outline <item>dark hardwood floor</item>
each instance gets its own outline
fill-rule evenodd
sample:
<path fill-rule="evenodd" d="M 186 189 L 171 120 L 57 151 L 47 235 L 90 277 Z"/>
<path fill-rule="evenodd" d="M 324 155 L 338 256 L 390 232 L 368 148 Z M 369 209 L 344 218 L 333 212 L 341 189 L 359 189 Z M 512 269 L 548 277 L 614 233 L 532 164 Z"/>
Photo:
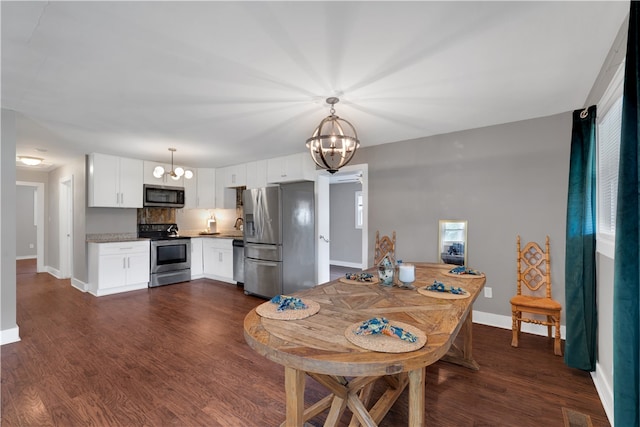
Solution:
<path fill-rule="evenodd" d="M 57 280 L 45 273 L 36 274 L 34 261 L 18 261 L 17 313 L 21 342 L 1 346 L 1 378 L 2 426 L 277 426 L 282 422 L 285 409 L 283 368 L 256 354 L 244 341 L 242 324 L 245 314 L 264 300 L 244 295 L 241 288 L 205 279 L 185 283 L 97 298 L 72 288 L 67 280 Z M 562 358 L 553 355 L 552 340 L 523 333 L 520 349 L 510 347 L 510 331 L 474 324 L 474 355 L 482 368 L 477 373 L 442 361 L 427 368 L 426 421 L 428 426 L 563 426 L 562 407 L 589 415 L 594 426 L 609 426 L 608 421 L 588 373 L 566 367 Z M 406 391 L 380 425 L 398 426 L 407 424 Z M 305 399 L 310 403 L 324 396 L 324 389 L 309 378 Z M 323 416 L 310 421 L 315 426 L 323 425 Z M 349 424 L 345 415 L 342 425 Z"/>

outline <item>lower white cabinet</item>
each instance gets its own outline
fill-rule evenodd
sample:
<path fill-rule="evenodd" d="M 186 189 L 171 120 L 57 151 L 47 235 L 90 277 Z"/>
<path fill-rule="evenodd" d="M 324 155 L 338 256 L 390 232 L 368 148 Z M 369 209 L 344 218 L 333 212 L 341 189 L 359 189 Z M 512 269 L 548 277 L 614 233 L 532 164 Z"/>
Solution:
<path fill-rule="evenodd" d="M 147 288 L 149 283 L 150 273 L 150 241 L 127 241 L 129 242 L 89 243 L 89 292 L 96 296 L 100 296 Z"/>
<path fill-rule="evenodd" d="M 203 238 L 191 238 L 191 279 L 196 279 L 204 277 L 203 260 Z"/>
<path fill-rule="evenodd" d="M 232 239 L 220 238 L 203 238 L 203 259 L 204 277 L 229 283 L 236 284 L 233 278 L 233 254 Z"/>

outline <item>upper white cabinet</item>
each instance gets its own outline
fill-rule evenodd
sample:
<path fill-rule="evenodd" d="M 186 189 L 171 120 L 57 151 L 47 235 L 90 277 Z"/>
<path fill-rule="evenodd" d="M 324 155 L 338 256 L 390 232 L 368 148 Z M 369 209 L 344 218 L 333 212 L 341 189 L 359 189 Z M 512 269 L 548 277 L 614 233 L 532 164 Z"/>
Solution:
<path fill-rule="evenodd" d="M 92 153 L 88 157 L 88 207 L 143 208 L 143 161 L 96 153 Z"/>
<path fill-rule="evenodd" d="M 197 170 L 197 184 L 196 182 L 197 194 L 196 207 L 203 209 L 212 209 L 216 207 L 216 169 L 210 168 L 201 168 Z"/>
<path fill-rule="evenodd" d="M 154 170 L 157 166 L 162 166 L 166 172 L 171 171 L 171 164 L 168 164 L 150 161 L 144 161 L 144 184 L 157 185 L 176 187 L 185 187 L 185 182 L 190 180 L 185 180 L 183 176 L 177 179 L 174 179 L 169 175 L 165 173 L 160 178 L 156 178 L 153 174 Z M 193 169 L 183 167 L 184 170 L 188 169 L 192 170 Z M 179 166 L 174 165 L 174 169 Z"/>
<path fill-rule="evenodd" d="M 215 197 L 216 189 L 215 185 L 216 179 L 216 170 L 212 168 L 200 168 L 192 170 L 194 174 L 192 178 L 184 180 L 185 196 L 185 204 L 184 208 L 189 209 L 212 209 L 216 207 L 216 202 Z"/>
<path fill-rule="evenodd" d="M 231 188 L 225 187 L 226 168 L 219 168 L 215 170 L 215 201 L 216 199 L 215 207 L 219 209 L 236 209 L 236 188 Z"/>
<path fill-rule="evenodd" d="M 308 153 L 305 152 L 271 159 L 267 159 L 267 183 L 283 183 L 299 181 L 315 181 L 315 164 Z"/>
<path fill-rule="evenodd" d="M 260 160 L 258 161 L 250 162 L 246 164 L 246 187 L 250 189 L 253 188 L 261 188 L 267 186 L 267 160 Z"/>
<path fill-rule="evenodd" d="M 222 169 L 224 177 L 224 186 L 230 188 L 245 186 L 247 178 L 246 180 L 247 169 L 246 164 L 240 164 L 223 168 Z"/>

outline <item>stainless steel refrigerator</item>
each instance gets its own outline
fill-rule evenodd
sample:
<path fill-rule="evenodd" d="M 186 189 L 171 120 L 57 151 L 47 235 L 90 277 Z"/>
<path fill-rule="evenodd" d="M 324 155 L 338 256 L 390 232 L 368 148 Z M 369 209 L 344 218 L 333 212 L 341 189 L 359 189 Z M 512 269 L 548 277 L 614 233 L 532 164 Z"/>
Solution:
<path fill-rule="evenodd" d="M 290 294 L 296 291 L 312 287 L 316 284 L 314 182 L 301 182 L 273 187 L 245 190 L 243 194 L 245 267 L 244 288 L 245 293 L 270 298 L 279 294 Z"/>

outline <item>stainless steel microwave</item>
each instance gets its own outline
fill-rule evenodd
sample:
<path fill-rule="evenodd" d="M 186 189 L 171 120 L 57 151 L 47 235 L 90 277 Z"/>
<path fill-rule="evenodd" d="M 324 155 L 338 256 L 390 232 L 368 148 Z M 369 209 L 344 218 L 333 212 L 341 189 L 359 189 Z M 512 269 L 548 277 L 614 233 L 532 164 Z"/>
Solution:
<path fill-rule="evenodd" d="M 144 207 L 166 207 L 183 208 L 185 201 L 185 191 L 183 187 L 175 187 L 151 185 L 145 184 L 144 187 Z"/>

